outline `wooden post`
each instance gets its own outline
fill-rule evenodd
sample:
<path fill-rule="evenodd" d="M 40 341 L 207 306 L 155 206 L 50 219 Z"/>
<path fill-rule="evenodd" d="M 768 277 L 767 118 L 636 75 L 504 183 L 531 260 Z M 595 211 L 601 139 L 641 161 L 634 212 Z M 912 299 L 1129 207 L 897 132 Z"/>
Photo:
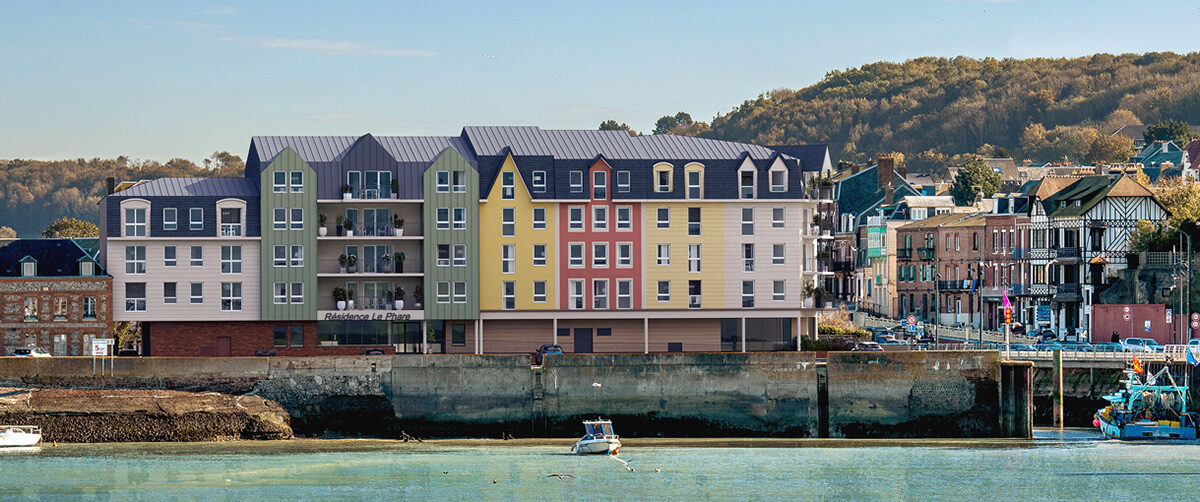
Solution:
<path fill-rule="evenodd" d="M 1054 385 L 1052 397 L 1053 397 L 1053 416 L 1054 426 L 1058 428 L 1063 428 L 1063 389 L 1062 366 L 1062 349 L 1057 349 L 1053 351 L 1053 379 Z"/>

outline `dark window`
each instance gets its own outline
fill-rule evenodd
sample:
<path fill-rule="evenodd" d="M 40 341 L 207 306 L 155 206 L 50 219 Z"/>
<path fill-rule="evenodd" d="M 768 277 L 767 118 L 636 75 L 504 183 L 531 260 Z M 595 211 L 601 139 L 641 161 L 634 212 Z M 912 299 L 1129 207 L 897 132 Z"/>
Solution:
<path fill-rule="evenodd" d="M 451 324 L 451 342 L 452 346 L 465 346 L 465 340 L 466 324 Z"/>
<path fill-rule="evenodd" d="M 699 236 L 701 229 L 701 211 L 699 207 L 690 207 L 688 210 L 688 236 Z"/>
<path fill-rule="evenodd" d="M 596 331 L 596 336 L 611 336 L 611 328 L 597 328 Z"/>
<path fill-rule="evenodd" d="M 290 347 L 303 347 L 304 333 L 303 326 L 290 326 Z"/>
<path fill-rule="evenodd" d="M 671 353 L 683 353 L 682 342 L 669 342 L 668 345 L 667 351 Z"/>
<path fill-rule="evenodd" d="M 277 325 L 274 328 L 274 347 L 287 347 L 287 326 Z"/>

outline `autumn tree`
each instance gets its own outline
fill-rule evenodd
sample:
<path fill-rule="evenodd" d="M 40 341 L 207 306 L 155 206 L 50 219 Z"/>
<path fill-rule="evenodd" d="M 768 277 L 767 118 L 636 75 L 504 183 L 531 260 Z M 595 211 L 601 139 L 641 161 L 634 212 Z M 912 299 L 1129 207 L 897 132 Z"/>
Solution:
<path fill-rule="evenodd" d="M 950 191 L 957 205 L 969 205 L 975 200 L 977 193 L 982 192 L 983 197 L 989 197 L 998 189 L 1001 179 L 1000 174 L 991 168 L 978 157 L 972 157 L 958 171 Z"/>
<path fill-rule="evenodd" d="M 1186 122 L 1175 120 L 1166 120 L 1148 126 L 1143 136 L 1143 138 L 1147 144 L 1157 141 L 1171 141 L 1182 148 L 1193 139 L 1197 136 Z"/>
<path fill-rule="evenodd" d="M 0 226 L 0 239 L 11 239 L 17 237 L 17 233 L 13 228 L 6 226 Z"/>
<path fill-rule="evenodd" d="M 80 238 L 99 237 L 99 231 L 97 226 L 90 222 L 68 217 L 62 217 L 55 221 L 42 231 L 42 236 L 46 238 Z"/>
<path fill-rule="evenodd" d="M 606 120 L 601 122 L 598 129 L 602 131 L 609 130 L 618 130 L 625 131 L 631 135 L 629 136 L 639 136 L 640 134 L 636 131 L 631 129 L 629 125 L 625 123 L 619 123 L 614 120 Z"/>
<path fill-rule="evenodd" d="M 1093 164 L 1103 164 L 1121 162 L 1127 162 L 1134 152 L 1133 139 L 1122 135 L 1102 134 L 1094 138 L 1085 157 L 1086 162 Z"/>

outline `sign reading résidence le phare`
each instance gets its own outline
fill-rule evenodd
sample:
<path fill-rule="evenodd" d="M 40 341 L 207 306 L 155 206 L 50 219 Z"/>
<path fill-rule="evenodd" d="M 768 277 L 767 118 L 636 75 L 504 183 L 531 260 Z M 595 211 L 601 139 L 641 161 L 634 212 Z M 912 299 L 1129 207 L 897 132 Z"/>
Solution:
<path fill-rule="evenodd" d="M 327 321 L 405 321 L 412 320 L 412 314 L 387 312 L 388 313 L 343 313 L 325 312 L 322 320 Z"/>

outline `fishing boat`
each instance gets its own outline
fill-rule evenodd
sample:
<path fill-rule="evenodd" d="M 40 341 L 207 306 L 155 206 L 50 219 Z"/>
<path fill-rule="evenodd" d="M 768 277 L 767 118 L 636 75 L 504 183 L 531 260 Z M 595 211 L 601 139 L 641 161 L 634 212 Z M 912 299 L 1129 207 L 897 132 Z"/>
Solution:
<path fill-rule="evenodd" d="M 618 454 L 621 443 L 618 436 L 614 434 L 611 421 L 602 419 L 584 421 L 585 436 L 575 443 L 571 450 L 578 454 L 607 454 L 614 455 Z"/>
<path fill-rule="evenodd" d="M 0 447 L 24 447 L 33 446 L 40 442 L 41 436 L 41 432 L 40 427 L 36 426 L 22 425 L 0 425 Z"/>
<path fill-rule="evenodd" d="M 1109 438 L 1125 440 L 1172 439 L 1193 440 L 1197 438 L 1197 413 L 1187 411 L 1188 379 L 1185 373 L 1183 385 L 1179 385 L 1170 371 L 1170 365 L 1166 365 L 1156 373 L 1143 375 L 1141 365 L 1135 358 L 1132 369 L 1125 369 L 1125 389 L 1118 393 L 1104 396 L 1111 404 L 1097 411 L 1093 424 Z"/>

